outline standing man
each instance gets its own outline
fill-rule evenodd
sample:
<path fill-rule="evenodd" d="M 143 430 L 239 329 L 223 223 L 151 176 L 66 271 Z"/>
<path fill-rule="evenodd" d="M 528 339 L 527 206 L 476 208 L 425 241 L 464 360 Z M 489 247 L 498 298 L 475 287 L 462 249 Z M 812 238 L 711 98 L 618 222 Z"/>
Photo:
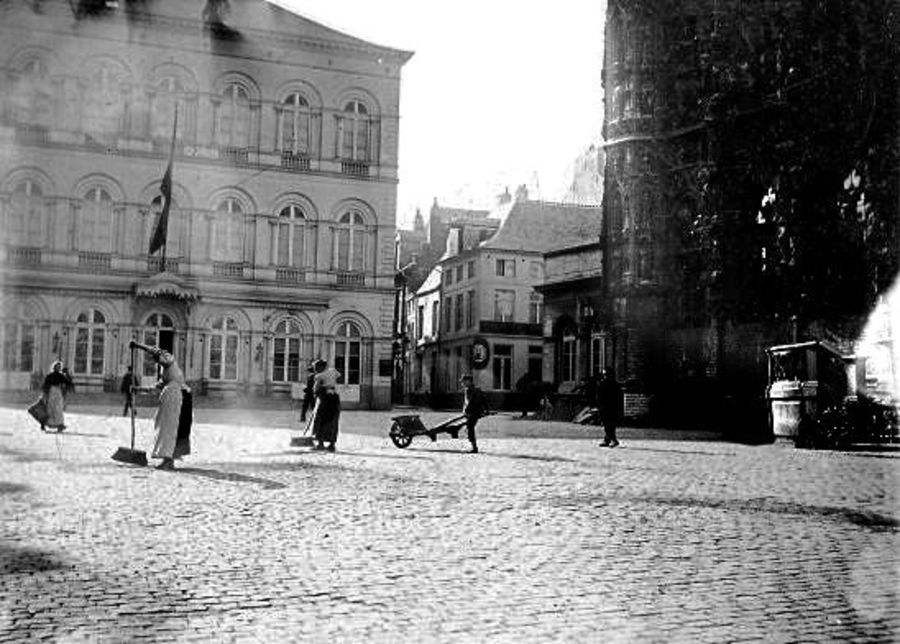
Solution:
<path fill-rule="evenodd" d="M 303 396 L 300 420 L 302 422 L 306 422 L 306 416 L 314 407 L 316 399 L 316 395 L 314 390 L 315 384 L 316 373 L 312 363 L 307 369 L 307 376 L 303 392 Z"/>
<path fill-rule="evenodd" d="M 125 402 L 123 412 L 123 416 L 127 416 L 130 409 L 134 409 L 134 391 L 140 384 L 139 379 L 133 372 L 132 366 L 128 366 L 126 374 L 123 376 L 120 387 L 121 392 L 125 398 Z"/>
<path fill-rule="evenodd" d="M 600 410 L 601 416 L 604 427 L 604 439 L 600 446 L 613 448 L 618 446 L 619 442 L 616 437 L 616 429 L 621 413 L 623 403 L 622 390 L 615 377 L 612 367 L 606 367 L 599 385 Z"/>
<path fill-rule="evenodd" d="M 481 389 L 475 386 L 473 376 L 471 374 L 462 375 L 461 382 L 464 388 L 464 394 L 463 413 L 466 418 L 466 424 L 468 439 L 471 444 L 471 453 L 478 453 L 477 441 L 475 431 L 478 420 L 483 416 L 489 413 L 486 397 Z"/>

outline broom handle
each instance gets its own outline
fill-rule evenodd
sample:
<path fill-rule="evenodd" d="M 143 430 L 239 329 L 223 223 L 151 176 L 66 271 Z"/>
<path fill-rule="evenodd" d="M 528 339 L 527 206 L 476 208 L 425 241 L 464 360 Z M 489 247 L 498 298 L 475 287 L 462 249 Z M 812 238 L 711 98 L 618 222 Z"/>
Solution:
<path fill-rule="evenodd" d="M 134 384 L 134 379 L 135 347 L 133 342 L 129 345 L 131 349 L 131 369 L 132 377 L 129 386 L 130 409 L 131 423 L 131 450 L 134 451 L 135 441 L 135 407 Z"/>
<path fill-rule="evenodd" d="M 140 349 L 149 353 L 154 354 L 158 353 L 161 351 L 158 347 L 154 347 L 131 340 L 129 343 L 129 346 L 132 350 L 132 356 L 134 355 L 133 352 L 134 348 Z M 132 358 L 132 364 L 133 362 L 133 356 Z"/>

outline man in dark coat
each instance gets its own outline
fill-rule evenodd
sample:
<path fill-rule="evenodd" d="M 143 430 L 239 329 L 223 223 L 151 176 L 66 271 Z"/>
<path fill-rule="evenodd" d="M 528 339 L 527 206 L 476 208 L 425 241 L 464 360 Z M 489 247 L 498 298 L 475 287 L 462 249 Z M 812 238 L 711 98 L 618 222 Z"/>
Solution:
<path fill-rule="evenodd" d="M 314 389 L 316 373 L 314 368 L 311 364 L 307 369 L 307 377 L 303 391 L 303 396 L 300 420 L 302 422 L 306 422 L 307 413 L 311 411 L 314 408 L 316 397 Z"/>
<path fill-rule="evenodd" d="M 464 388 L 464 396 L 463 413 L 466 418 L 466 424 L 468 439 L 471 444 L 471 453 L 478 453 L 477 441 L 475 432 L 475 428 L 479 419 L 483 416 L 489 413 L 486 397 L 481 389 L 474 385 L 474 379 L 469 373 L 461 377 L 461 382 Z"/>
<path fill-rule="evenodd" d="M 134 410 L 134 391 L 140 384 L 139 378 L 135 375 L 131 366 L 127 366 L 127 373 L 123 376 L 120 387 L 120 392 L 125 396 L 125 403 L 123 411 L 123 416 L 127 416 L 130 409 Z"/>
<path fill-rule="evenodd" d="M 599 387 L 599 398 L 601 419 L 604 426 L 604 440 L 600 443 L 601 447 L 616 447 L 620 444 L 616 437 L 616 430 L 621 414 L 623 403 L 623 396 L 622 389 L 616 379 L 612 368 L 608 367 L 604 370 Z"/>

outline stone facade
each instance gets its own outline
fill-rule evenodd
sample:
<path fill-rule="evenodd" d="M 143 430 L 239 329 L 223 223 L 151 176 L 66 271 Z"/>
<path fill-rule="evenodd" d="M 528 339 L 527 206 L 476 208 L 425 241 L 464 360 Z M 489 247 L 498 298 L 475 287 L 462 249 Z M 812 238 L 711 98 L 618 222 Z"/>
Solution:
<path fill-rule="evenodd" d="M 56 357 L 69 366 L 82 392 L 111 387 L 129 362 L 129 339 L 170 347 L 198 392 L 210 396 L 288 395 L 291 383 L 304 379 L 305 365 L 316 356 L 332 360 L 343 374 L 342 393 L 347 406 L 378 407 L 389 405 L 400 71 L 411 54 L 367 43 L 260 0 L 221 2 L 170 0 L 152 3 L 72 3 L 61 1 L 0 4 L 0 151 L 0 215 L 6 233 L 0 257 L 3 285 L 2 387 L 23 388 Z M 160 191 L 174 130 L 172 200 L 165 255 L 147 253 L 163 199 Z M 152 377 L 152 367 L 138 358 L 137 371 Z"/>
<path fill-rule="evenodd" d="M 714 1 L 666 2 L 611 0 L 606 23 L 604 143 L 606 154 L 604 189 L 605 262 L 607 319 L 618 374 L 648 400 L 648 411 L 668 418 L 693 409 L 712 417 L 742 398 L 756 410 L 765 385 L 764 346 L 805 337 L 854 338 L 878 294 L 891 283 L 897 268 L 897 117 L 897 49 L 889 34 L 897 25 L 897 12 L 890 2 L 823 3 Z"/>

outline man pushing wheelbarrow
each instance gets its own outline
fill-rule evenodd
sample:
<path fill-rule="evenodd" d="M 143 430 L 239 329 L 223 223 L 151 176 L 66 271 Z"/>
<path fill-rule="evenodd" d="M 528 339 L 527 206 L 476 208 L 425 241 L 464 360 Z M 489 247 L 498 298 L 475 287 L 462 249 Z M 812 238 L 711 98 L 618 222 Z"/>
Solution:
<path fill-rule="evenodd" d="M 393 423 L 390 429 L 389 435 L 393 443 L 399 448 L 404 448 L 408 446 L 414 436 L 424 435 L 435 441 L 438 433 L 449 433 L 453 438 L 457 438 L 460 430 L 465 426 L 472 453 L 479 453 L 475 431 L 478 420 L 482 417 L 490 414 L 486 397 L 482 390 L 474 385 L 474 380 L 471 375 L 467 374 L 462 377 L 460 381 L 464 388 L 464 393 L 462 414 L 449 419 L 430 429 L 426 428 L 417 415 L 408 415 L 393 417 Z"/>

